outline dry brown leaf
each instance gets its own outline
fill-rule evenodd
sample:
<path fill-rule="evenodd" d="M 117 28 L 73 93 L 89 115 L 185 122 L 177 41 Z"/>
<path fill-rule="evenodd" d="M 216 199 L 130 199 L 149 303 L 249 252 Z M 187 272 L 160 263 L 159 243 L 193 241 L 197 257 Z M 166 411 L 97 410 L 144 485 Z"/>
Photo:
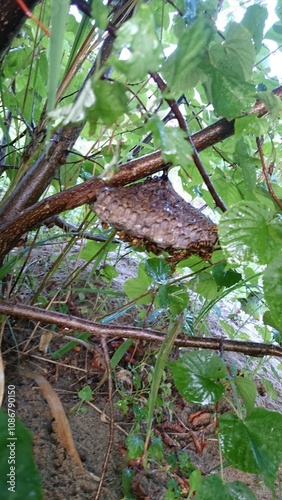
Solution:
<path fill-rule="evenodd" d="M 39 350 L 42 352 L 47 353 L 50 343 L 54 336 L 52 332 L 53 331 L 44 331 L 41 336 L 39 344 Z"/>
<path fill-rule="evenodd" d="M 57 431 L 61 442 L 76 465 L 82 470 L 88 474 L 83 465 L 77 452 L 73 439 L 71 429 L 62 404 L 51 384 L 41 375 L 34 372 L 23 370 L 21 370 L 22 375 L 32 379 L 37 383 L 50 408 L 53 417 L 57 425 Z M 95 481 L 99 481 L 100 478 L 91 474 L 91 476 Z"/>

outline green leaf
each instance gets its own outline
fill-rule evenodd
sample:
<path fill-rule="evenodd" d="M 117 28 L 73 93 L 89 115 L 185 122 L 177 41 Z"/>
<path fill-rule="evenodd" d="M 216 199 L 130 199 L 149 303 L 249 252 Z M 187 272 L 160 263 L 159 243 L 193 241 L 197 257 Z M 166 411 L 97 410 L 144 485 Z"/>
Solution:
<path fill-rule="evenodd" d="M 161 46 L 155 32 L 155 21 L 149 5 L 142 3 L 139 6 L 136 14 L 122 25 L 119 29 L 114 43 L 115 55 L 111 56 L 108 61 L 110 65 L 112 64 L 116 69 L 120 71 L 132 82 L 141 80 L 146 76 L 148 72 L 153 72 L 158 70 L 163 57 Z M 122 60 L 119 56 L 121 50 L 126 48 L 130 51 Z"/>
<path fill-rule="evenodd" d="M 217 285 L 220 287 L 225 287 L 227 288 L 241 281 L 242 279 L 242 275 L 236 271 L 232 269 L 227 269 L 226 271 L 226 263 L 223 262 L 212 267 L 212 274 L 215 280 Z"/>
<path fill-rule="evenodd" d="M 131 459 L 135 459 L 141 456 L 143 451 L 144 441 L 136 434 L 133 433 L 129 434 L 126 440 L 126 444 L 128 452 L 128 458 Z"/>
<path fill-rule="evenodd" d="M 243 471 L 253 473 L 262 473 L 267 486 L 273 488 L 275 478 L 282 456 L 282 415 L 276 412 L 272 412 L 261 408 L 255 408 L 249 416 L 243 421 L 235 415 L 228 413 L 219 416 L 219 424 L 220 444 L 224 455 L 231 465 Z"/>
<path fill-rule="evenodd" d="M 131 278 L 127 280 L 124 284 L 124 291 L 130 299 L 135 299 L 145 293 L 151 285 L 152 281 L 148 275 L 145 270 L 145 264 L 141 263 L 138 269 L 138 278 Z M 141 298 L 135 303 L 140 304 L 147 304 L 151 302 L 151 297 L 149 294 Z"/>
<path fill-rule="evenodd" d="M 210 404 L 216 402 L 223 396 L 225 389 L 222 383 L 217 381 L 217 379 L 225 377 L 226 373 L 226 368 L 225 364 L 219 356 L 208 352 L 195 351 L 184 355 L 176 361 L 169 364 L 171 369 L 176 387 L 184 398 L 191 403 Z"/>
<path fill-rule="evenodd" d="M 232 77 L 232 72 L 235 77 L 238 75 L 238 66 L 242 72 L 243 77 L 242 81 L 248 81 L 251 77 L 253 68 L 255 61 L 255 51 L 250 32 L 241 24 L 231 22 L 228 26 L 225 32 L 225 41 L 223 44 L 226 56 L 222 62 L 224 64 L 218 66 L 225 72 L 228 66 L 228 74 L 231 79 Z M 233 67 L 230 65 L 226 66 L 227 61 L 231 62 Z M 227 77 L 227 72 L 225 74 Z"/>
<path fill-rule="evenodd" d="M 219 224 L 219 236 L 222 249 L 224 250 L 229 262 L 237 264 L 244 262 L 254 261 L 260 264 L 265 264 L 275 257 L 281 248 L 282 239 L 281 235 L 282 223 L 280 220 L 273 219 L 274 213 L 273 209 L 256 202 L 250 201 L 241 201 L 226 211 L 223 215 Z"/>
<path fill-rule="evenodd" d="M 249 191 L 253 191 L 256 186 L 256 181 L 257 177 L 256 168 L 258 165 L 258 161 L 253 158 L 249 149 L 242 136 L 243 132 L 244 123 L 239 119 L 235 121 L 235 132 L 237 123 L 237 132 L 240 137 L 236 144 L 235 149 L 235 153 L 234 158 L 241 168 L 246 187 Z M 258 136 L 262 135 L 259 132 Z M 250 122 L 247 124 L 250 125 Z"/>
<path fill-rule="evenodd" d="M 272 261 L 267 267 L 264 272 L 263 278 L 263 282 L 265 299 L 269 308 L 271 317 L 280 331 L 282 328 L 281 301 L 282 293 L 282 255 L 280 254 L 277 258 Z"/>
<path fill-rule="evenodd" d="M 174 127 L 165 127 L 164 132 L 161 136 L 161 147 L 163 159 L 167 162 L 172 162 L 173 164 L 185 167 L 191 160 L 192 149 L 191 146 L 187 140 L 187 134 L 182 130 L 178 128 Z"/>
<path fill-rule="evenodd" d="M 83 401 L 90 401 L 92 398 L 93 392 L 90 386 L 85 386 L 85 387 L 81 389 L 78 393 L 78 397 Z"/>
<path fill-rule="evenodd" d="M 30 432 L 19 419 L 15 419 L 15 429 L 13 426 L 13 415 L 12 408 L 9 415 L 0 409 L 0 466 L 1 470 L 0 481 L 1 498 L 8 500 L 19 500 L 31 498 L 35 500 L 42 500 L 43 498 L 41 479 L 33 458 L 32 441 L 32 436 Z"/>
<path fill-rule="evenodd" d="M 260 100 L 264 103 L 272 117 L 279 117 L 282 109 L 282 106 L 281 99 L 277 96 L 271 92 L 267 92 L 266 91 L 262 92 L 259 92 L 257 95 L 259 100 Z"/>
<path fill-rule="evenodd" d="M 163 258 L 154 257 L 149 259 L 145 262 L 145 270 L 148 275 L 157 283 L 159 283 L 163 284 L 167 282 L 169 276 L 171 275 L 172 271 L 172 266 L 166 262 Z"/>
<path fill-rule="evenodd" d="M 159 462 L 163 460 L 164 456 L 164 449 L 163 442 L 161 436 L 152 436 L 151 439 L 151 443 L 148 450 L 148 456 L 153 460 Z"/>
<path fill-rule="evenodd" d="M 234 380 L 237 389 L 239 394 L 243 400 L 244 403 L 247 411 L 247 413 L 252 413 L 251 412 L 254 408 L 254 406 L 257 394 L 256 386 L 252 380 L 246 376 L 247 377 L 236 377 Z"/>
<path fill-rule="evenodd" d="M 211 300 L 215 299 L 218 295 L 218 286 L 213 274 L 207 271 L 208 272 L 201 272 L 199 276 L 199 280 L 197 285 L 196 288 L 196 292 L 201 295 L 207 299 Z"/>
<path fill-rule="evenodd" d="M 189 477 L 189 480 L 190 492 L 193 492 L 198 490 L 201 484 L 202 480 L 202 478 L 200 470 L 197 469 L 193 471 L 192 472 Z"/>
<path fill-rule="evenodd" d="M 56 0 L 52 0 L 51 17 L 51 21 L 52 25 L 50 41 L 49 63 L 48 82 L 48 98 L 47 111 L 49 112 L 53 110 L 55 106 L 56 96 L 58 85 L 60 68 L 61 68 L 65 31 L 69 10 L 69 0 L 60 0 L 60 3 Z"/>
<path fill-rule="evenodd" d="M 110 126 L 114 124 L 118 119 L 122 119 L 127 110 L 128 99 L 126 95 L 126 88 L 122 83 L 116 82 L 112 82 L 105 80 L 98 80 L 93 84 L 93 89 L 95 96 L 95 102 L 93 106 L 87 110 L 88 119 L 90 123 L 96 125 L 97 121 L 101 120 L 105 125 Z"/>
<path fill-rule="evenodd" d="M 243 19 L 242 23 L 248 30 L 251 34 L 254 42 L 256 54 L 260 51 L 262 42 L 265 24 L 268 14 L 267 8 L 261 5 L 252 5 L 247 9 Z"/>
<path fill-rule="evenodd" d="M 103 30 L 107 27 L 108 21 L 109 10 L 107 5 L 105 4 L 104 4 L 103 0 L 95 0 L 95 2 L 92 2 L 91 13 L 91 15 L 95 21 L 95 25 L 102 30 Z"/>
<path fill-rule="evenodd" d="M 256 498 L 252 491 L 244 484 L 239 481 L 236 481 L 228 483 L 223 483 L 219 476 L 215 475 L 211 475 L 204 478 L 200 487 L 197 491 L 195 496 L 195 500 L 255 500 Z"/>
<path fill-rule="evenodd" d="M 212 68 L 212 75 L 211 89 L 212 97 L 212 102 L 216 113 L 230 120 L 238 116 L 252 107 L 255 102 L 255 88 L 252 84 L 240 81 L 232 75 L 224 74 L 216 68 Z"/>
<path fill-rule="evenodd" d="M 210 22 L 202 18 L 198 18 L 192 25 L 181 33 L 176 49 L 166 60 L 162 67 L 162 73 L 167 83 L 169 90 L 177 93 L 187 91 L 188 88 L 195 86 L 199 78 L 204 73 L 196 66 L 201 62 L 202 56 L 205 50 L 211 36 L 213 28 Z"/>
<path fill-rule="evenodd" d="M 189 298 L 187 292 L 187 287 L 178 285 L 164 285 L 159 287 L 159 290 L 157 296 L 158 304 L 161 309 L 165 309 L 169 308 L 170 312 L 173 314 L 181 314 L 186 307 L 187 307 Z"/>

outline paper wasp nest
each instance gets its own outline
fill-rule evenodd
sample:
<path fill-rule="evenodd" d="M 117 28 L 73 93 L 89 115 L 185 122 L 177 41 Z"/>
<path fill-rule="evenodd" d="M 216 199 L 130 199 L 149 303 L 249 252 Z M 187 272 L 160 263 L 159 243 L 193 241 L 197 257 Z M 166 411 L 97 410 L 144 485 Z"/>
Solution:
<path fill-rule="evenodd" d="M 185 258 L 193 253 L 197 254 L 205 260 L 209 260 L 217 240 L 217 227 L 211 220 L 188 203 L 175 192 L 170 181 L 157 177 L 125 187 L 105 187 L 98 192 L 96 201 L 92 207 L 102 221 L 114 227 L 125 241 L 129 241 L 134 245 L 145 245 L 148 250 L 158 254 L 164 249 L 172 255 L 177 255 L 181 258 Z"/>

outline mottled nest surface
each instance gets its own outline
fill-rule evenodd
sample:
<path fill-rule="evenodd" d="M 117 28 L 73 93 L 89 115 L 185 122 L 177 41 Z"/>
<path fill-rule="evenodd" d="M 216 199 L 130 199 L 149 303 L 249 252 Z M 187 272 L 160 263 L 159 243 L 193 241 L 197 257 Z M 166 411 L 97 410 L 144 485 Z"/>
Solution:
<path fill-rule="evenodd" d="M 179 258 L 185 258 L 192 254 L 196 254 L 205 260 L 209 260 L 217 242 L 217 227 L 210 219 L 196 209 L 175 192 L 170 182 L 163 178 L 158 177 L 149 179 L 144 182 L 131 185 L 127 187 L 105 187 L 98 193 L 96 201 L 92 207 L 102 221 L 112 226 L 120 232 L 122 238 L 136 246 L 145 245 L 148 250 L 158 254 L 165 249 L 169 254 L 175 255 Z"/>

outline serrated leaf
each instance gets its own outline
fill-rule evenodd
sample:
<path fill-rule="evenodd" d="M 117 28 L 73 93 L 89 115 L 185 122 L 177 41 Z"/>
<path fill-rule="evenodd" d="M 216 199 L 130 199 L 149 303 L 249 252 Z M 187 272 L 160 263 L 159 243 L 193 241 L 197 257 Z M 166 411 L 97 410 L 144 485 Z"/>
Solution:
<path fill-rule="evenodd" d="M 232 76 L 223 73 L 217 69 L 213 67 L 212 72 L 211 92 L 212 94 L 212 102 L 216 113 L 224 117 L 229 120 L 235 118 L 252 107 L 255 102 L 255 86 L 249 83 L 239 81 Z"/>
<path fill-rule="evenodd" d="M 231 465 L 245 472 L 258 473 L 262 473 L 267 486 L 272 488 L 282 456 L 282 415 L 276 412 L 272 412 L 261 408 L 255 408 L 249 416 L 243 421 L 235 415 L 228 413 L 219 416 L 219 426 L 220 444 L 224 455 Z"/>
<path fill-rule="evenodd" d="M 237 390 L 239 394 L 243 400 L 244 403 L 247 411 L 247 413 L 252 413 L 250 412 L 254 409 L 255 399 L 256 401 L 257 392 L 256 387 L 254 383 L 250 378 L 246 377 L 236 377 L 234 380 Z"/>
<path fill-rule="evenodd" d="M 172 271 L 172 266 L 166 262 L 163 258 L 154 257 L 149 259 L 145 262 L 145 270 L 148 275 L 156 282 L 162 284 L 166 283 L 168 278 Z"/>
<path fill-rule="evenodd" d="M 171 92 L 183 92 L 195 85 L 203 72 L 197 67 L 201 60 L 205 49 L 207 45 L 213 29 L 210 23 L 203 19 L 199 18 L 188 28 L 187 28 L 181 33 L 176 50 L 168 57 L 162 67 L 162 73 L 166 81 Z"/>
<path fill-rule="evenodd" d="M 32 447 L 32 436 L 30 432 L 19 419 L 15 419 L 15 425 L 14 434 L 15 440 L 11 439 L 11 435 L 8 432 L 8 414 L 0 409 L 0 466 L 1 468 L 0 483 L 1 498 L 8 500 L 19 500 L 31 498 L 35 500 L 41 500 L 43 496 L 41 480 L 40 476 L 34 461 Z M 9 429 L 13 429 L 10 423 Z"/>
<path fill-rule="evenodd" d="M 142 80 L 146 76 L 148 72 L 153 72 L 158 70 L 163 57 L 161 45 L 155 32 L 155 21 L 149 5 L 141 3 L 135 15 L 121 26 L 117 32 L 117 36 L 114 43 L 114 47 L 116 55 L 111 56 L 108 62 L 128 77 L 131 82 Z M 129 51 L 126 58 L 120 60 L 119 53 L 126 47 Z"/>
<path fill-rule="evenodd" d="M 182 130 L 178 128 L 172 127 L 165 127 L 164 132 L 160 137 L 161 141 L 161 145 L 162 155 L 165 161 L 174 163 L 175 165 L 179 165 L 185 167 L 191 160 L 192 149 L 191 146 L 187 140 L 187 134 Z"/>
<path fill-rule="evenodd" d="M 110 126 L 115 123 L 118 119 L 122 119 L 127 110 L 128 99 L 126 95 L 126 88 L 121 82 L 112 82 L 104 80 L 99 80 L 94 83 L 93 89 L 95 97 L 95 102 L 93 106 L 87 110 L 87 116 L 90 123 L 96 124 L 98 120 L 102 121 L 105 125 Z"/>
<path fill-rule="evenodd" d="M 255 61 L 255 50 L 252 41 L 250 33 L 242 24 L 231 22 L 228 26 L 225 33 L 225 41 L 223 45 L 225 51 L 228 59 L 235 63 L 235 67 L 230 72 L 230 67 L 228 73 L 231 78 L 232 76 L 232 71 L 237 71 L 237 67 L 239 66 L 244 76 L 244 80 L 247 81 L 251 78 L 252 71 Z M 227 63 L 226 59 L 224 62 Z"/>
<path fill-rule="evenodd" d="M 184 355 L 176 361 L 169 364 L 173 375 L 175 385 L 183 397 L 188 401 L 192 403 L 208 404 L 216 402 L 223 396 L 225 389 L 222 383 L 217 380 L 226 376 L 226 366 L 219 356 L 206 352 L 191 352 Z"/>
<path fill-rule="evenodd" d="M 219 235 L 221 246 L 225 253 L 230 263 L 239 263 L 253 261 L 263 265 L 268 262 L 280 252 L 282 239 L 280 237 L 279 230 L 282 223 L 278 221 L 278 232 L 273 222 L 274 210 L 259 203 L 251 201 L 242 201 L 233 206 L 224 213 L 219 224 Z"/>
<path fill-rule="evenodd" d="M 264 272 L 263 279 L 264 293 L 266 301 L 270 311 L 271 317 L 280 330 L 282 329 L 282 317 L 281 313 L 282 297 L 282 255 L 280 254 L 277 258 L 272 261 L 267 267 Z"/>
<path fill-rule="evenodd" d="M 143 451 L 144 441 L 136 434 L 133 433 L 129 434 L 126 440 L 126 444 L 128 452 L 127 453 L 129 459 L 135 459 L 141 456 Z"/>

